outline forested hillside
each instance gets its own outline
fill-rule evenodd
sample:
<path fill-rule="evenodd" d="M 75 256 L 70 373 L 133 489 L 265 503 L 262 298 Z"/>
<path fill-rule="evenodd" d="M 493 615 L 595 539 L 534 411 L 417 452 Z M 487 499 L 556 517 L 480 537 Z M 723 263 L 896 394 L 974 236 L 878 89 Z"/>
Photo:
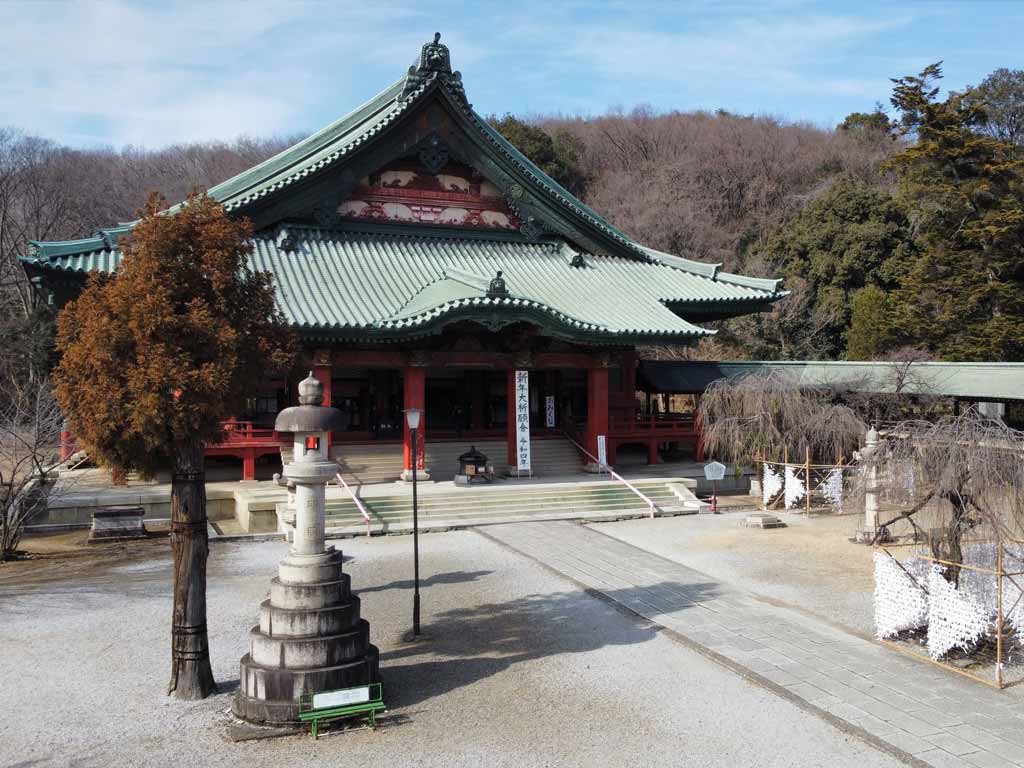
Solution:
<path fill-rule="evenodd" d="M 870 358 L 909 354 L 948 359 L 1024 360 L 1024 71 L 997 70 L 978 87 L 939 98 L 940 68 L 936 65 L 915 76 L 895 80 L 891 106 L 851 115 L 834 130 L 757 116 L 684 112 L 656 113 L 642 108 L 595 117 L 491 118 L 502 132 L 555 178 L 622 229 L 648 246 L 697 259 L 722 263 L 727 270 L 783 278 L 790 294 L 773 312 L 726 322 L 716 338 L 682 354 L 716 358 Z M 3 288 L 0 364 L 46 368 L 48 308 L 35 306 L 15 259 L 31 239 L 63 239 L 90 235 L 94 228 L 133 218 L 151 190 L 174 200 L 223 180 L 282 149 L 294 140 L 281 138 L 176 146 L 160 150 L 73 150 L 11 128 L 0 130 L 0 282 Z M 25 344 L 29 326 L 39 331 Z"/>

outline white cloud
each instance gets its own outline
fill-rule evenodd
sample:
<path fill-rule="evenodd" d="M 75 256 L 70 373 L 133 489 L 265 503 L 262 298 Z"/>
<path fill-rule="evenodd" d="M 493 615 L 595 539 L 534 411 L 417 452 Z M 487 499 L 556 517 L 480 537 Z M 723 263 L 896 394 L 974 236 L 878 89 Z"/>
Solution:
<path fill-rule="evenodd" d="M 652 103 L 661 108 L 722 108 L 817 118 L 867 108 L 887 95 L 889 76 L 917 70 L 893 62 L 932 58 L 914 47 L 908 25 L 934 13 L 922 3 L 912 6 L 914 17 L 901 11 L 848 10 L 840 14 L 797 0 L 668 3 L 526 0 L 514 6 L 484 3 L 471 6 L 452 0 L 381 2 L 311 2 L 283 0 L 130 3 L 125 0 L 86 0 L 65 4 L 0 1 L 0 27 L 6 31 L 0 67 L 0 122 L 78 145 L 133 143 L 152 147 L 178 141 L 313 131 L 342 115 L 400 76 L 436 30 L 452 48 L 453 65 L 463 71 L 471 100 L 484 112 L 600 112 L 612 104 Z M 878 46 L 888 36 L 900 42 Z"/>

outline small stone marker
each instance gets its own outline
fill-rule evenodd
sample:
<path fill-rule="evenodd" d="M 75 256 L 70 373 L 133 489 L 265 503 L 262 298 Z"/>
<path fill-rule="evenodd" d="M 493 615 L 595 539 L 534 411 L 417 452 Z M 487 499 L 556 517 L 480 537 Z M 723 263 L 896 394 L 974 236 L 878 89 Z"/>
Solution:
<path fill-rule="evenodd" d="M 92 523 L 88 543 L 97 543 L 135 539 L 146 539 L 147 533 L 144 524 L 145 511 L 143 507 L 106 507 L 98 510 L 92 514 Z"/>
<path fill-rule="evenodd" d="M 746 516 L 742 524 L 744 527 L 765 529 L 786 527 L 786 524 L 774 515 L 762 513 L 754 513 Z"/>

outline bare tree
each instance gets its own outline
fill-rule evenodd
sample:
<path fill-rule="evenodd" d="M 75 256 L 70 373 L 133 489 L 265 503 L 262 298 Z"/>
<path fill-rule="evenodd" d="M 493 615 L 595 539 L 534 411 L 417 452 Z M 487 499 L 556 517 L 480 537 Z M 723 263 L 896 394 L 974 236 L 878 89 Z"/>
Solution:
<path fill-rule="evenodd" d="M 15 557 L 25 524 L 46 507 L 52 490 L 48 474 L 60 461 L 60 436 L 63 418 L 46 381 L 26 382 L 15 376 L 5 375 L 2 380 L 6 395 L 0 403 L 0 562 Z"/>
<path fill-rule="evenodd" d="M 1024 433 L 1011 429 L 1001 422 L 983 416 L 973 407 L 960 414 L 946 416 L 933 421 L 908 421 L 897 424 L 864 460 L 865 469 L 875 469 L 874 490 L 883 509 L 891 510 L 890 519 L 880 523 L 879 530 L 890 535 L 912 534 L 916 540 L 927 542 L 934 558 L 955 564 L 946 570 L 946 579 L 958 583 L 960 569 L 955 565 L 963 563 L 963 542 L 969 534 L 974 538 L 1001 541 L 1020 538 L 1024 524 Z M 860 483 L 860 493 L 867 493 L 866 479 Z M 865 471 L 863 478 L 873 474 Z"/>
<path fill-rule="evenodd" d="M 752 374 L 736 379 L 725 379 L 714 382 L 701 398 L 700 417 L 704 426 L 704 444 L 708 454 L 727 461 L 748 465 L 765 460 L 781 460 L 786 455 L 803 457 L 809 451 L 812 458 L 823 463 L 833 463 L 841 456 L 851 456 L 860 444 L 868 426 L 853 409 L 833 402 L 832 390 L 804 387 L 778 371 L 763 374 Z"/>

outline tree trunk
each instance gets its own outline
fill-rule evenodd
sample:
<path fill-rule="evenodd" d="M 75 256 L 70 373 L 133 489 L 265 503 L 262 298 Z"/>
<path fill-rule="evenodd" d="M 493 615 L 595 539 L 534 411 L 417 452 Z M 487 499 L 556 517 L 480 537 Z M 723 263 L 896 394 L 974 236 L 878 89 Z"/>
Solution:
<path fill-rule="evenodd" d="M 206 565 L 208 553 L 207 519 L 202 445 L 196 442 L 178 456 L 173 470 L 171 509 L 171 537 L 174 565 L 174 596 L 172 620 L 172 670 L 168 692 L 177 698 L 193 700 L 205 698 L 217 690 L 210 665 L 206 619 Z"/>

